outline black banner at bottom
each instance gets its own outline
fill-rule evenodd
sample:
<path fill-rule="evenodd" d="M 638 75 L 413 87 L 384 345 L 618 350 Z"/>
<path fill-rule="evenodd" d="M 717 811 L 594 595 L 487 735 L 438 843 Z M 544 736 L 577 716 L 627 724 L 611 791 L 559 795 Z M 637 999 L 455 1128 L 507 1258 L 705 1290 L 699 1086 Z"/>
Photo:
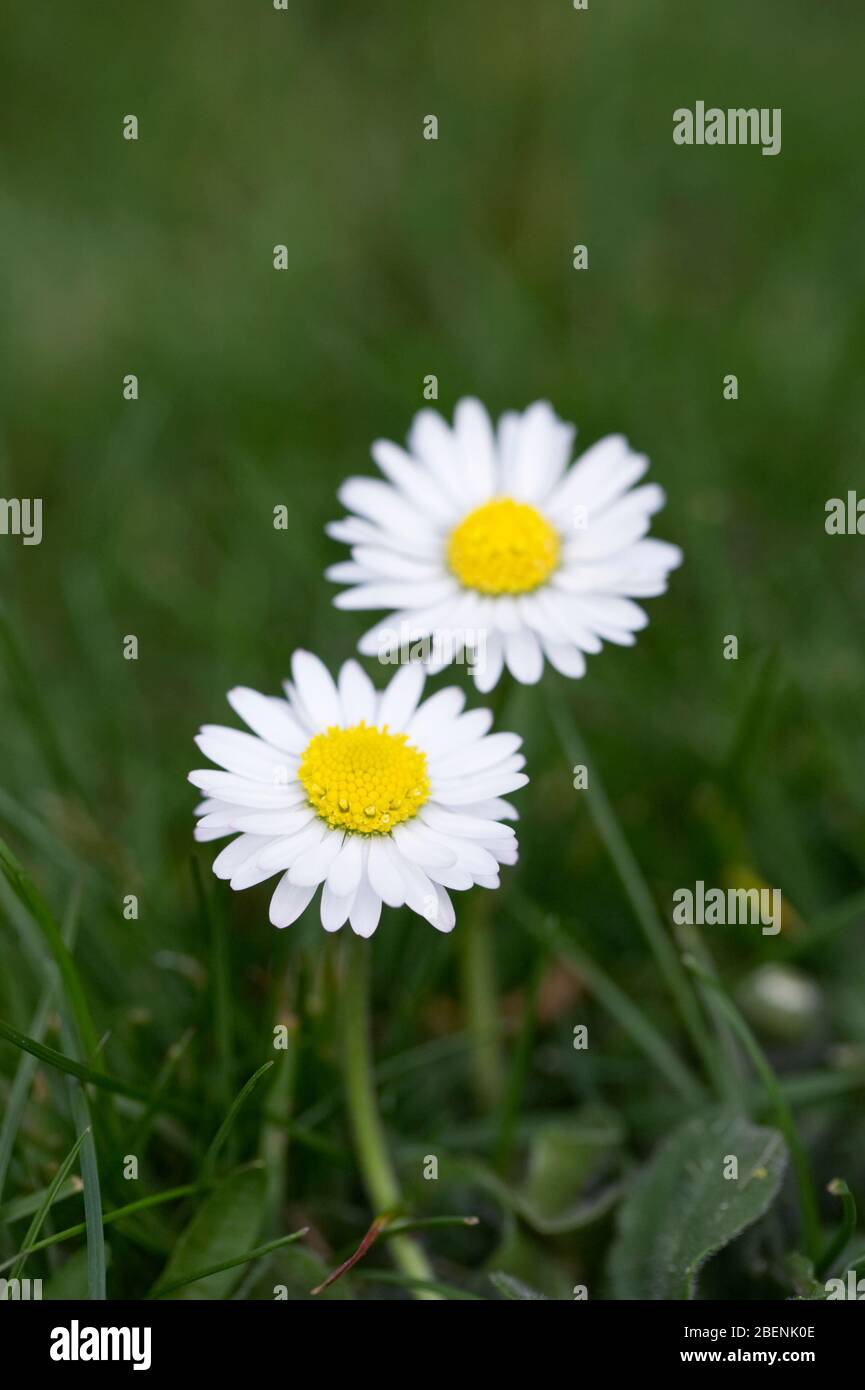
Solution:
<path fill-rule="evenodd" d="M 29 1370 L 59 1378 L 94 1376 L 104 1370 L 155 1375 L 178 1371 L 256 1376 L 302 1364 L 308 1375 L 310 1355 L 331 1375 L 344 1367 L 348 1373 L 380 1361 L 394 1373 L 406 1353 L 399 1348 L 407 1333 L 424 1338 L 422 1344 L 411 1346 L 403 1370 L 414 1376 L 421 1346 L 424 1378 L 439 1364 L 445 1372 L 475 1362 L 485 1370 L 501 1356 L 527 1352 L 526 1335 L 531 1335 L 531 1356 L 544 1358 L 561 1347 L 575 1364 L 597 1362 L 611 1370 L 666 1371 L 674 1367 L 761 1365 L 769 1369 L 803 1366 L 825 1373 L 856 1360 L 864 1327 L 858 1311 L 834 1302 L 715 1303 L 543 1302 L 523 1308 L 508 1300 L 473 1303 L 454 1303 L 449 1313 L 439 1304 L 401 1302 L 398 1313 L 392 1300 L 317 1304 L 306 1302 L 163 1301 L 143 1302 L 0 1302 L 0 1343 L 7 1368 L 11 1358 Z"/>

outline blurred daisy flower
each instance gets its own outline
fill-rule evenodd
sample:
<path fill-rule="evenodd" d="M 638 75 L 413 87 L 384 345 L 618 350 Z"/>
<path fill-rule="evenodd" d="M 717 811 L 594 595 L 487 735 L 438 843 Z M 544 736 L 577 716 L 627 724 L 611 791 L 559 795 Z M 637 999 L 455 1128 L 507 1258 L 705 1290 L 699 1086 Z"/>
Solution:
<path fill-rule="evenodd" d="M 336 684 L 318 657 L 300 650 L 294 654 L 285 700 L 238 686 L 227 699 L 252 732 L 206 725 L 195 740 L 204 755 L 223 770 L 193 770 L 188 779 L 205 794 L 195 835 L 200 842 L 234 836 L 214 860 L 213 871 L 238 891 L 280 874 L 270 905 L 270 921 L 281 929 L 299 917 L 321 886 L 320 916 L 324 929 L 336 932 L 348 919 L 355 934 L 368 938 L 376 929 L 383 903 L 395 908 L 404 904 L 442 931 L 451 931 L 456 919 L 448 890 L 499 886 L 499 865 L 517 861 L 517 843 L 513 828 L 501 822 L 517 817 L 505 795 L 526 784 L 518 734 L 489 732 L 493 714 L 482 708 L 463 714 L 464 693 L 451 686 L 421 703 L 425 674 L 417 665 L 402 666 L 380 693 L 355 660 L 343 664 Z"/>
<path fill-rule="evenodd" d="M 432 643 L 424 653 L 428 669 L 440 669 L 460 643 L 481 656 L 469 663 L 480 691 L 494 688 L 505 665 L 520 683 L 538 682 L 546 660 L 569 678 L 585 672 L 585 654 L 599 651 L 604 640 L 630 646 L 648 618 L 634 600 L 664 593 L 669 572 L 682 562 L 679 548 L 648 536 L 651 516 L 665 504 L 664 492 L 656 483 L 634 487 L 649 466 L 647 457 L 633 452 L 622 435 L 605 436 L 571 464 L 574 428 L 558 419 L 548 402 L 536 402 L 523 413 L 504 413 L 495 430 L 482 403 L 466 398 L 456 406 L 453 429 L 435 412 L 426 408 L 414 418 L 406 451 L 386 440 L 376 441 L 371 452 L 385 480 L 355 477 L 344 482 L 338 497 L 351 515 L 328 526 L 329 535 L 352 546 L 352 559 L 329 568 L 328 579 L 351 585 L 334 600 L 340 609 L 392 609 L 390 616 L 363 636 L 358 650 L 385 659 L 396 643 Z"/>

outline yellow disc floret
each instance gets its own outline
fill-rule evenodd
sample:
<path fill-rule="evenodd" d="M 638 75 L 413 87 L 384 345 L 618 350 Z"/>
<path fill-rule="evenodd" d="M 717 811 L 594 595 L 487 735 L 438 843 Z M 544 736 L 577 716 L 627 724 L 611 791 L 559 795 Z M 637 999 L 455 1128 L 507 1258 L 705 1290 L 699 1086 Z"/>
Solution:
<path fill-rule="evenodd" d="M 413 817 L 430 796 L 430 787 L 425 754 L 409 743 L 405 733 L 391 734 L 386 725 L 381 730 L 362 721 L 350 728 L 330 727 L 312 738 L 302 755 L 298 776 L 316 813 L 332 827 L 365 834 L 388 834 L 396 825 Z"/>
<path fill-rule="evenodd" d="M 486 502 L 469 513 L 450 534 L 447 545 L 447 559 L 450 569 L 463 586 L 488 595 L 519 594 L 529 592 L 543 584 L 559 564 L 560 540 L 556 531 L 537 509 L 529 504 L 502 497 Z"/>

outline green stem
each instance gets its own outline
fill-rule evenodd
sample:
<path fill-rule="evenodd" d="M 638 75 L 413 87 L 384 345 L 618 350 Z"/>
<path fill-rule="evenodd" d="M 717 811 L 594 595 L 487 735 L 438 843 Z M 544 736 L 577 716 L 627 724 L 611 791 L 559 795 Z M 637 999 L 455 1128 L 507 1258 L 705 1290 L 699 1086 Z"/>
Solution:
<path fill-rule="evenodd" d="M 490 894 L 479 888 L 473 895 L 473 900 L 458 939 L 461 992 L 471 1050 L 470 1060 L 474 1089 L 481 1108 L 489 1112 L 499 1103 L 502 1091 L 504 1067 L 500 1035 L 497 983 L 491 924 L 489 918 Z"/>
<path fill-rule="evenodd" d="M 818 1279 L 824 1279 L 830 1274 L 836 1262 L 844 1252 L 852 1239 L 857 1227 L 857 1208 L 855 1200 L 846 1182 L 842 1179 L 834 1179 L 827 1187 L 830 1194 L 841 1198 L 843 1203 L 841 1224 L 836 1234 L 828 1243 L 816 1264 L 815 1272 Z"/>
<path fill-rule="evenodd" d="M 471 1049 L 470 1060 L 473 1087 L 480 1108 L 489 1113 L 502 1103 L 505 1068 L 498 1003 L 498 985 L 492 927 L 490 923 L 491 895 L 484 890 L 475 890 L 457 936 L 461 997 Z M 505 670 L 487 703 L 493 714 L 492 731 L 499 731 L 512 693 L 512 680 Z"/>
<path fill-rule="evenodd" d="M 347 943 L 345 971 L 342 983 L 342 1047 L 346 1100 L 357 1156 L 369 1199 L 375 1215 L 384 1216 L 398 1211 L 403 1204 L 400 1188 L 389 1154 L 375 1094 L 370 1036 L 370 943 L 351 935 Z M 390 1246 L 395 1262 L 407 1280 L 433 1281 L 434 1273 L 421 1246 L 408 1235 L 393 1237 Z M 432 1289 L 413 1285 L 416 1297 L 426 1299 L 439 1297 Z"/>
<path fill-rule="evenodd" d="M 570 765 L 582 765 L 589 769 L 588 783 L 585 793 L 589 810 L 650 948 L 653 953 L 707 1076 L 720 1094 L 724 1094 L 724 1076 L 695 995 L 674 945 L 660 917 L 643 874 L 607 797 L 595 765 L 590 763 L 588 750 L 575 727 L 560 690 L 550 687 L 553 691 L 550 700 L 550 713 L 554 729 Z"/>

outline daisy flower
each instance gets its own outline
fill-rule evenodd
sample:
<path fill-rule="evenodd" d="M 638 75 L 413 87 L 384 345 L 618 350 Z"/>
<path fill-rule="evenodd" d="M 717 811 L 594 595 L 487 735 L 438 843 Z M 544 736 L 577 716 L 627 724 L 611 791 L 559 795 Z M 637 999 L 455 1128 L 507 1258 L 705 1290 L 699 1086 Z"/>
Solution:
<path fill-rule="evenodd" d="M 482 708 L 463 713 L 464 693 L 452 686 L 421 702 L 425 673 L 418 665 L 402 666 L 380 693 L 356 661 L 345 662 L 335 683 L 319 658 L 300 650 L 292 658 L 292 681 L 285 684 L 286 698 L 267 696 L 242 686 L 229 691 L 228 702 L 252 732 L 205 725 L 195 740 L 204 755 L 223 770 L 193 770 L 188 779 L 205 794 L 195 835 L 200 842 L 233 836 L 214 861 L 213 871 L 238 891 L 280 874 L 270 905 L 270 922 L 282 929 L 299 917 L 321 886 L 320 918 L 325 931 L 337 931 L 348 919 L 355 934 L 368 938 L 376 929 L 383 903 L 395 908 L 404 904 L 445 933 L 454 927 L 455 916 L 448 890 L 499 886 L 499 865 L 517 861 L 517 842 L 513 829 L 502 821 L 516 818 L 516 810 L 503 797 L 526 783 L 518 734 L 489 732 L 493 714 Z"/>
<path fill-rule="evenodd" d="M 622 435 L 605 436 L 571 464 L 574 428 L 558 419 L 548 402 L 536 402 L 523 413 L 505 412 L 495 430 L 481 402 L 465 398 L 457 405 L 452 429 L 437 412 L 425 408 L 414 418 L 406 451 L 386 440 L 376 441 L 371 453 L 385 480 L 355 477 L 344 482 L 338 497 L 351 515 L 328 526 L 329 535 L 352 546 L 352 559 L 329 568 L 328 578 L 351 586 L 334 599 L 340 609 L 392 609 L 389 617 L 365 634 L 358 647 L 363 654 L 391 660 L 395 646 L 421 642 L 428 669 L 437 669 L 452 657 L 456 636 L 477 659 L 469 661 L 479 690 L 494 688 L 505 665 L 520 683 L 539 681 L 545 660 L 569 678 L 584 675 L 586 654 L 599 651 L 604 640 L 630 646 L 648 618 L 634 599 L 660 595 L 683 556 L 677 547 L 647 536 L 652 515 L 664 505 L 664 493 L 656 483 L 633 487 L 649 467 L 647 457 L 633 452 Z"/>

